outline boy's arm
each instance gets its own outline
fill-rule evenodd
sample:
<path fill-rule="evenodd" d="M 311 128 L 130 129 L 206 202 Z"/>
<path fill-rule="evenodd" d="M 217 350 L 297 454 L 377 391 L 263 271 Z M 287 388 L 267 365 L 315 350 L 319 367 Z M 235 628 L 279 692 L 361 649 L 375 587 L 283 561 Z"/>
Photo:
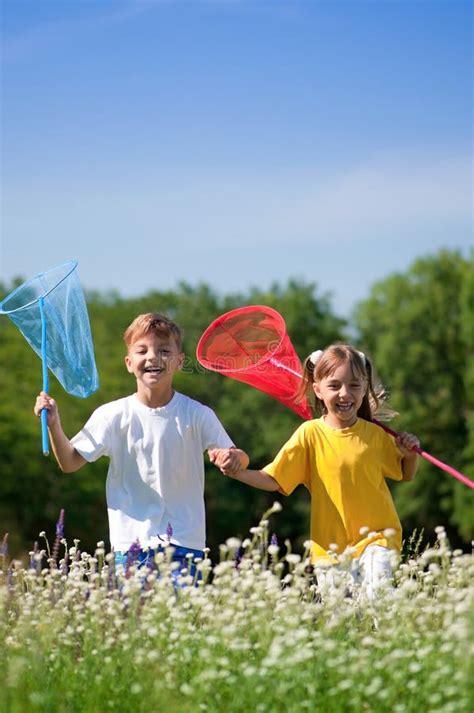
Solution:
<path fill-rule="evenodd" d="M 59 411 L 56 402 L 46 392 L 41 392 L 36 401 L 34 408 L 34 412 L 36 416 L 40 416 L 42 409 L 48 410 L 48 427 L 52 449 L 55 457 L 59 466 L 62 471 L 67 473 L 77 471 L 87 462 L 77 451 L 64 433 L 60 422 Z"/>
<path fill-rule="evenodd" d="M 396 442 L 403 455 L 401 464 L 403 481 L 410 481 L 414 479 L 418 466 L 418 454 L 413 450 L 414 446 L 419 448 L 420 444 L 418 438 L 412 434 L 404 432 L 397 437 Z"/>

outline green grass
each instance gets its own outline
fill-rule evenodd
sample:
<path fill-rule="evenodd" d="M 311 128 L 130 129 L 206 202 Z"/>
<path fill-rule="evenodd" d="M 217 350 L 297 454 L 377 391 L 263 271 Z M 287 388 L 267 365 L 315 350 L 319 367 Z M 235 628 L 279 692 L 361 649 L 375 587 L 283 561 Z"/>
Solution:
<path fill-rule="evenodd" d="M 452 550 L 440 528 L 436 545 L 398 565 L 393 588 L 385 590 L 373 604 L 356 587 L 348 597 L 344 567 L 339 571 L 336 586 L 323 597 L 305 566 L 305 558 L 268 548 L 266 518 L 243 544 L 244 554 L 237 569 L 234 554 L 239 543 L 231 538 L 221 549 L 221 562 L 212 567 L 208 559 L 199 564 L 206 580 L 198 586 L 172 587 L 168 558 L 157 556 L 161 577 L 138 570 L 114 580 L 108 557 L 100 546 L 93 557 L 70 550 L 67 573 L 64 560 L 41 569 L 46 554 L 37 552 L 33 569 L 17 563 L 4 563 L 0 581 L 1 632 L 0 663 L 2 673 L 1 712 L 92 713 L 111 711 L 159 713 L 217 712 L 228 713 L 283 713 L 305 711 L 328 713 L 471 713 L 469 662 L 472 633 L 473 556 Z"/>

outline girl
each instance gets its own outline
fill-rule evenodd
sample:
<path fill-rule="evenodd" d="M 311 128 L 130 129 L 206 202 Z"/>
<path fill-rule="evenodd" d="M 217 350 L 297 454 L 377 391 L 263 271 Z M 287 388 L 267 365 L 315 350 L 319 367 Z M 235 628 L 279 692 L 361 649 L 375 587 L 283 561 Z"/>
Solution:
<path fill-rule="evenodd" d="M 391 578 L 392 551 L 400 552 L 401 543 L 401 525 L 385 479 L 411 481 L 416 473 L 418 456 L 412 449 L 420 444 L 414 435 L 402 432 L 396 440 L 373 422 L 373 415 L 380 411 L 386 396 L 382 389 L 374 385 L 371 363 L 365 355 L 348 345 L 334 344 L 321 351 L 314 352 L 305 360 L 303 381 L 300 396 L 310 391 L 319 418 L 303 423 L 281 449 L 274 460 L 262 470 L 238 470 L 217 454 L 214 462 L 227 475 L 258 488 L 290 494 L 299 484 L 304 484 L 311 494 L 311 561 L 316 568 L 337 562 L 334 551 L 340 556 L 344 551 L 353 558 L 352 571 L 355 579 L 361 577 L 370 599 L 382 579 Z"/>

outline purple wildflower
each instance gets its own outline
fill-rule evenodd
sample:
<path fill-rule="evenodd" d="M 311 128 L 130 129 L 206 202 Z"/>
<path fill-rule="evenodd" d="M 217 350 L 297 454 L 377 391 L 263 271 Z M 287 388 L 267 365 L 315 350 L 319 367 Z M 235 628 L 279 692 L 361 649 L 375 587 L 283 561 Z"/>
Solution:
<path fill-rule="evenodd" d="M 276 534 L 274 532 L 271 537 L 270 544 L 273 545 L 278 546 L 278 539 Z"/>
<path fill-rule="evenodd" d="M 128 551 L 125 569 L 125 572 L 127 579 L 130 575 L 130 569 L 137 561 L 141 552 L 141 547 L 138 537 L 135 542 L 133 542 Z"/>
<path fill-rule="evenodd" d="M 39 552 L 39 548 L 38 543 L 39 542 L 35 541 L 33 547 L 33 549 L 30 554 L 30 569 L 33 569 L 39 572 L 41 568 L 41 563 L 39 563 L 39 568 L 38 566 L 38 562 L 36 558 Z"/>
<path fill-rule="evenodd" d="M 169 544 L 171 541 L 171 539 L 173 534 L 173 530 L 172 526 L 170 522 L 168 522 L 166 530 L 166 534 Z"/>
<path fill-rule="evenodd" d="M 2 559 L 2 570 L 7 558 L 8 558 L 8 539 L 9 533 L 5 533 L 0 548 L 0 556 Z"/>
<path fill-rule="evenodd" d="M 60 509 L 60 515 L 56 525 L 56 537 L 60 538 L 61 540 L 64 536 L 64 509 Z"/>
<path fill-rule="evenodd" d="M 0 547 L 0 556 L 3 556 L 4 558 L 8 557 L 8 539 L 9 533 L 5 533 L 5 534 L 3 538 L 2 543 Z"/>
<path fill-rule="evenodd" d="M 244 553 L 244 549 L 240 546 L 235 552 L 234 558 L 235 562 L 235 569 L 239 569 L 240 568 L 240 564 Z"/>
<path fill-rule="evenodd" d="M 62 540 L 64 536 L 64 509 L 61 508 L 59 518 L 56 525 L 56 535 L 55 540 L 53 545 L 52 558 L 52 565 L 57 566 L 59 554 L 59 548 Z"/>

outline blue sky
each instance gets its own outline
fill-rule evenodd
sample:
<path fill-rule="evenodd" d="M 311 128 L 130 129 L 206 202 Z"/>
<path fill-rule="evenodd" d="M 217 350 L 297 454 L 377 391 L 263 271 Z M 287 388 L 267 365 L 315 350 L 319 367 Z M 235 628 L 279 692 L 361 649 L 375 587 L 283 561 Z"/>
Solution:
<path fill-rule="evenodd" d="M 317 283 L 319 292 L 331 292 L 334 310 L 347 316 L 355 302 L 367 296 L 372 283 L 407 267 L 418 257 L 445 247 L 461 249 L 467 256 L 472 239 L 472 3 L 455 0 L 99 0 L 2 0 L 2 159 L 1 280 L 7 283 L 16 276 L 30 277 L 65 260 L 77 258 L 82 286 L 134 297 L 153 289 L 174 288 L 182 279 L 193 285 L 203 281 L 222 293 L 294 278 Z"/>

